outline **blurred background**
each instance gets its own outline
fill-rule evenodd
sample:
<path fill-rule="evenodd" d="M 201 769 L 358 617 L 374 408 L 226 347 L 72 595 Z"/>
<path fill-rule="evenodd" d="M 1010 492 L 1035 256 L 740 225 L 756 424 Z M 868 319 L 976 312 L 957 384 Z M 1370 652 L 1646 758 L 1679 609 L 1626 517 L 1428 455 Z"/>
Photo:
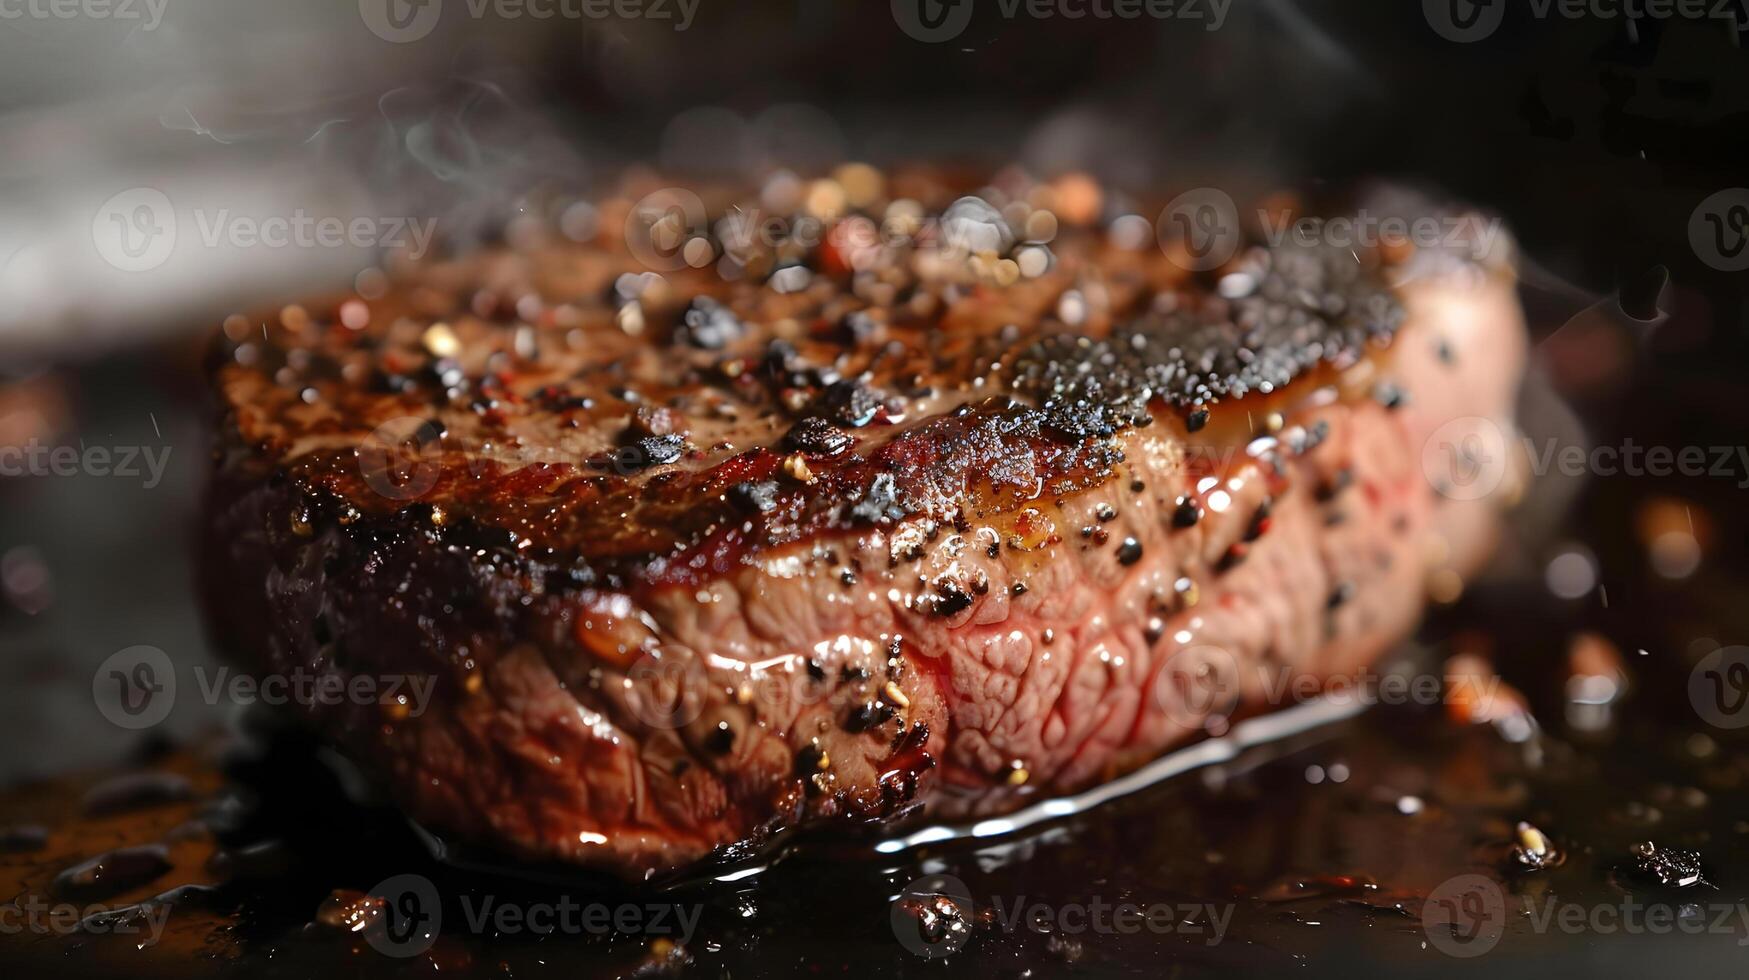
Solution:
<path fill-rule="evenodd" d="M 1703 17 L 1546 16 L 1507 0 L 1181 0 L 1173 17 L 1065 16 L 1100 5 L 1071 2 L 1042 17 L 1004 0 L 850 2 L 739 0 L 331 0 L 0 0 L 0 445 L 46 452 L 35 472 L 0 474 L 0 786 L 111 762 L 147 737 L 101 720 L 90 687 L 96 665 L 120 649 L 151 644 L 183 663 L 217 664 L 195 614 L 187 549 L 208 458 L 201 347 L 228 314 L 358 287 L 427 231 L 446 249 L 502 239 L 519 219 L 551 222 L 577 238 L 594 232 L 593 203 L 649 172 L 755 186 L 785 171 L 812 178 L 846 161 L 947 163 L 990 174 L 1011 166 L 1044 179 L 1085 172 L 1108 184 L 1107 212 L 1184 187 L 1216 186 L 1235 196 L 1382 179 L 1469 202 L 1502 217 L 1515 234 L 1540 360 L 1527 399 L 1527 429 L 1593 445 L 1737 446 L 1749 431 L 1748 324 L 1749 13 L 1741 2 L 1709 3 Z M 1610 630 L 1622 649 L 1673 643 L 1676 676 L 1742 625 L 1742 469 L 1727 479 L 1567 480 L 1534 501 L 1499 570 L 1468 602 L 1530 591 L 1549 623 Z M 274 242 L 236 232 L 302 218 L 364 222 L 339 240 Z M 185 698 L 149 739 L 179 739 L 223 721 L 201 698 Z M 62 475 L 52 451 L 78 450 Z M 90 465 L 93 446 L 111 453 L 107 467 Z"/>

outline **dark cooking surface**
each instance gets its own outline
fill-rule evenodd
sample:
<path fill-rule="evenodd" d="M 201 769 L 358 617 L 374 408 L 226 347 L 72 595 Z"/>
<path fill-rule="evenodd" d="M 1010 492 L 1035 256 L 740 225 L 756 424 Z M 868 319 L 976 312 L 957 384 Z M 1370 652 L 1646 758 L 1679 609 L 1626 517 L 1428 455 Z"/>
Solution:
<path fill-rule="evenodd" d="M 1049 936 L 983 921 L 950 964 L 996 973 L 1054 975 L 1069 966 L 1153 974 L 1163 962 L 1203 971 L 1282 969 L 1360 961 L 1382 968 L 1456 969 L 1466 964 L 1427 946 L 1420 896 L 1458 873 L 1500 874 L 1513 821 L 1530 817 L 1570 854 L 1557 870 L 1509 876 L 1511 902 L 1619 903 L 1608 873 L 1642 837 L 1700 850 L 1716 892 L 1668 897 L 1635 891 L 1640 901 L 1731 903 L 1745 898 L 1744 766 L 1727 750 L 1698 758 L 1684 728 L 1655 729 L 1641 715 L 1611 747 L 1575 750 L 1551 741 L 1540 769 L 1485 727 L 1458 732 L 1432 717 L 1380 712 L 1252 768 L 1253 759 L 1183 778 L 1080 819 L 983 848 L 942 846 L 894 861 L 849 849 L 800 853 L 754 879 L 645 896 L 468 873 L 434 863 L 393 813 L 340 804 L 340 789 L 304 746 L 287 742 L 242 768 L 241 789 L 219 790 L 208 804 L 168 804 L 116 822 L 123 828 L 6 861 L 37 882 L 90 850 L 158 838 L 199 809 L 217 810 L 220 840 L 275 845 L 231 860 L 240 880 L 225 891 L 175 908 L 165 942 L 137 952 L 118 936 L 7 942 L 41 965 L 91 975 L 150 972 L 222 971 L 235 961 L 272 976 L 413 974 L 438 969 L 467 976 L 626 975 L 670 957 L 704 974 L 870 975 L 937 969 L 899 944 L 890 921 L 890 898 L 919 876 L 945 871 L 965 881 L 977 906 L 1088 901 L 1232 905 L 1225 936 L 1211 946 L 1207 934 Z M 470 936 L 461 899 L 553 904 L 564 894 L 579 903 L 703 905 L 697 934 L 676 950 L 646 936 Z M 361 889 L 408 872 L 425 875 L 445 898 L 442 936 L 427 954 L 393 959 L 335 927 L 310 923 L 333 888 Z M 1520 914 L 1486 963 L 1519 965 L 1573 944 L 1600 967 L 1620 956 L 1654 956 L 1641 937 L 1535 935 Z M 68 783 L 9 796 L 5 819 L 42 819 L 56 829 L 79 795 Z M 205 842 L 176 845 L 176 869 L 139 893 L 215 878 Z M 1697 937 L 1721 963 L 1740 962 L 1745 923 L 1732 919 L 1733 934 Z M 158 770 L 189 771 L 189 758 L 176 754 L 154 760 Z M 1527 644 L 1558 648 L 1558 635 L 1526 633 Z M 1426 801 L 1418 815 L 1399 812 L 1406 795 Z M 201 797 L 212 783 L 201 774 L 194 783 Z M 237 808 L 238 792 L 257 801 Z"/>

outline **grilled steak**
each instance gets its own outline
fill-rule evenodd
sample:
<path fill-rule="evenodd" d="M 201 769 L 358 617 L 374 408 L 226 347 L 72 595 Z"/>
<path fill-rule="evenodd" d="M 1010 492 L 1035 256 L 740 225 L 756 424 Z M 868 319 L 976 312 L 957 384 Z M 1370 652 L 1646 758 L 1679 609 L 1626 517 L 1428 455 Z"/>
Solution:
<path fill-rule="evenodd" d="M 1113 777 L 1207 730 L 1232 705 L 1208 697 L 1208 677 L 1234 681 L 1244 703 L 1263 700 L 1262 665 L 1321 680 L 1359 672 L 1418 619 L 1431 563 L 1464 572 L 1483 556 L 1493 522 L 1487 503 L 1446 499 L 1423 474 L 1423 446 L 1443 422 L 1509 416 L 1524 344 L 1510 273 L 1497 251 L 1260 245 L 1203 274 L 1153 244 L 953 194 L 921 175 L 893 183 L 896 202 L 843 213 L 829 192 L 796 217 L 820 244 L 691 230 L 608 201 L 600 237 L 579 245 L 555 233 L 362 281 L 362 293 L 227 323 L 213 368 L 223 412 L 202 572 L 219 643 L 261 672 L 378 679 L 381 697 L 326 698 L 305 711 L 427 825 L 534 859 L 561 859 L 643 878 L 751 847 L 788 828 L 997 813 Z M 429 705 L 388 690 L 401 675 L 436 679 Z"/>

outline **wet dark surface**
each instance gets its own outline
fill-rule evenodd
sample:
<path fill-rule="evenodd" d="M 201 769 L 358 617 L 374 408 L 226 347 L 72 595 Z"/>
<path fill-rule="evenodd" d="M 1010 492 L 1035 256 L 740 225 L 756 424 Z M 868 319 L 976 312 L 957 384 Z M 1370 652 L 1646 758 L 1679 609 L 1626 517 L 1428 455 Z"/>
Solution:
<path fill-rule="evenodd" d="M 466 976 L 613 976 L 665 970 L 706 975 L 865 975 L 943 972 L 943 964 L 924 957 L 906 916 L 941 873 L 959 878 L 971 898 L 963 944 L 945 963 L 980 974 L 1155 973 L 1168 966 L 1194 976 L 1258 970 L 1457 970 L 1476 962 L 1448 955 L 1433 939 L 1455 927 L 1430 924 L 1423 903 L 1455 875 L 1478 874 L 1501 885 L 1471 922 L 1505 927 L 1480 963 L 1514 972 L 1552 955 L 1621 976 L 1656 961 L 1658 943 L 1682 942 L 1684 963 L 1742 963 L 1749 936 L 1749 832 L 1745 757 L 1693 720 L 1653 721 L 1649 703 L 1664 693 L 1649 683 L 1637 691 L 1618 733 L 1577 743 L 1554 730 L 1534 743 L 1509 743 L 1492 725 L 1454 725 L 1439 712 L 1381 707 L 1364 716 L 1169 782 L 1088 814 L 994 842 L 933 845 L 889 858 L 862 846 L 806 844 L 770 869 L 743 880 L 640 893 L 585 880 L 541 881 L 439 864 L 392 810 L 354 804 L 312 746 L 294 737 L 251 738 L 221 752 L 229 778 L 218 778 L 207 751 L 168 751 L 141 766 L 190 775 L 196 799 L 153 803 L 119 814 L 83 816 L 84 780 L 57 781 L 12 792 L 0 805 L 6 823 L 35 819 L 51 829 L 43 848 L 1 858 L 11 890 L 35 895 L 62 869 L 92 853 L 166 840 L 171 870 L 89 894 L 122 906 L 184 884 L 226 884 L 176 899 L 161 942 L 136 949 L 149 935 L 6 936 L 1 943 L 12 961 L 74 975 L 215 974 L 242 969 L 265 976 L 456 974 Z M 335 890 L 366 892 L 402 875 L 422 875 L 442 912 L 435 943 L 371 943 L 337 923 Z M 568 901 L 641 918 L 624 934 L 573 913 L 574 933 L 541 936 L 469 922 L 487 902 L 527 910 Z M 1537 923 L 1551 905 L 1619 909 L 1639 903 L 1706 926 L 1705 935 L 1613 935 L 1614 919 L 1570 931 Z M 1711 887 L 1661 888 L 1632 876 L 1635 845 L 1645 840 L 1697 852 Z M 1130 934 L 1080 931 L 1077 906 L 1170 905 L 1159 922 Z M 1512 854 L 1518 820 L 1540 827 L 1563 859 L 1553 869 L 1530 871 Z M 1552 628 L 1500 649 L 1504 659 L 1529 666 L 1531 649 L 1562 649 Z M 1018 904 L 1048 906 L 1052 928 L 1004 925 Z M 431 898 L 405 908 L 429 916 Z"/>
<path fill-rule="evenodd" d="M 158 495 L 129 484 L 74 485 L 39 479 L 0 484 L 0 551 L 31 543 L 55 576 L 54 600 L 34 613 L 4 612 L 7 791 L 0 795 L 0 892 L 15 905 L 76 901 L 88 925 L 0 916 L 0 958 L 16 976 L 566 976 L 1154 975 L 1460 973 L 1638 975 L 1658 971 L 1721 976 L 1749 965 L 1749 755 L 1735 720 L 1749 721 L 1726 660 L 1712 708 L 1690 683 L 1705 656 L 1747 636 L 1740 479 L 1615 476 L 1532 490 L 1493 573 L 1433 615 L 1401 659 L 1447 683 L 1434 704 L 1390 705 L 1169 781 L 1096 810 L 1009 836 L 879 854 L 873 842 L 804 842 L 765 872 L 649 893 L 544 868 L 539 876 L 443 863 L 392 809 L 358 802 L 320 747 L 232 706 L 183 697 L 170 721 L 141 735 L 106 723 L 90 699 L 95 664 L 121 647 L 147 642 L 168 649 L 181 669 L 211 661 L 188 603 L 183 540 L 203 457 L 189 433 Z M 1730 367 L 1653 346 L 1610 390 L 1567 393 L 1594 444 L 1734 445 L 1748 426 Z M 138 365 L 92 367 L 74 381 L 109 428 L 191 433 L 198 414 L 168 394 L 153 421 L 103 412 L 102 382 L 138 379 Z M 1495 668 L 1542 726 L 1529 738 L 1511 692 L 1496 689 L 1486 712 L 1454 693 L 1476 663 Z M 1550 592 L 1548 565 L 1578 543 L 1594 558 L 1595 581 L 1571 599 Z M 1658 572 L 1650 546 L 1673 528 L 1700 548 L 1699 567 L 1684 578 Z M 569 929 L 541 935 L 521 917 L 570 907 Z M 56 889 L 57 875 L 107 855 L 109 873 Z M 1119 930 L 1112 909 L 1127 902 L 1148 910 Z M 83 539 L 76 530 L 94 506 L 108 515 Z M 1102 907 L 1105 930 L 1081 926 Z M 1572 680 L 1613 674 L 1609 686 Z"/>

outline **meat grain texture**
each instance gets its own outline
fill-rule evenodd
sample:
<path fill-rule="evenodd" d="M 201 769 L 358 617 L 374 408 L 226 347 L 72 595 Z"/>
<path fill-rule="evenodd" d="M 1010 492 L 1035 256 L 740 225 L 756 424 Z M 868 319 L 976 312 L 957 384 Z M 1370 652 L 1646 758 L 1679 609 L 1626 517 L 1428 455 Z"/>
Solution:
<path fill-rule="evenodd" d="M 996 814 L 1111 778 L 1207 731 L 1234 707 L 1263 709 L 1280 677 L 1352 678 L 1414 626 L 1433 570 L 1467 573 L 1487 554 L 1497 496 L 1459 500 L 1435 488 L 1423 455 L 1442 424 L 1472 416 L 1508 426 L 1525 344 L 1511 273 L 1502 251 L 1248 247 L 1219 269 L 1193 274 L 1156 247 L 1122 249 L 1099 227 L 1061 226 L 1049 242 L 1026 242 L 1013 220 L 927 176 L 897 176 L 889 194 L 947 210 L 942 222 L 918 221 L 909 203 L 826 217 L 824 243 L 812 249 L 710 238 L 706 269 L 652 256 L 638 213 L 610 200 L 599 241 L 548 239 L 393 270 L 388 288 L 228 321 L 213 362 L 222 415 L 202 573 L 217 640 L 259 672 L 436 677 L 432 702 L 314 704 L 301 710 L 428 827 L 530 859 L 574 862 L 641 879 L 752 852 L 784 830 Z M 880 222 L 922 232 L 907 242 L 866 236 Z"/>

